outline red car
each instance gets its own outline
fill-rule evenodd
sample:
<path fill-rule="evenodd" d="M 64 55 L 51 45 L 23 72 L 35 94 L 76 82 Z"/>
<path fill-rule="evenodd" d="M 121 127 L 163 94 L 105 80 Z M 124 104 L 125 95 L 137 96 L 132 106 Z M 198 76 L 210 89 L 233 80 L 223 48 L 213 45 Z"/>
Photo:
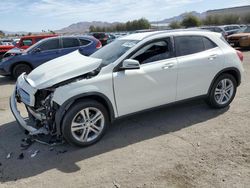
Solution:
<path fill-rule="evenodd" d="M 17 47 L 15 48 L 25 49 L 29 48 L 29 47 L 42 39 L 52 37 L 59 36 L 55 34 L 50 34 L 48 35 L 42 35 L 26 36 L 22 37 L 19 42 L 15 45 L 0 45 L 0 56 L 4 54 L 11 49 Z"/>

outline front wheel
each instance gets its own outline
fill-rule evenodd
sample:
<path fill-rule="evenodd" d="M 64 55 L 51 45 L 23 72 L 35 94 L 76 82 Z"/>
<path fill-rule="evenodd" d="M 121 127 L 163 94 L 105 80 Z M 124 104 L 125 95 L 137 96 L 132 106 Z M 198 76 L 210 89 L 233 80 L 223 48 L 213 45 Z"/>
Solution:
<path fill-rule="evenodd" d="M 63 135 L 66 140 L 70 143 L 81 147 L 90 145 L 95 143 L 100 140 L 103 135 L 104 135 L 105 131 L 109 125 L 109 120 L 106 108 L 98 102 L 93 100 L 83 100 L 76 103 L 67 111 L 63 121 L 62 130 Z"/>
<path fill-rule="evenodd" d="M 17 64 L 13 69 L 12 73 L 12 77 L 16 79 L 24 72 L 26 72 L 28 74 L 32 71 L 31 67 L 29 65 L 21 63 L 22 64 Z"/>
<path fill-rule="evenodd" d="M 237 88 L 237 83 L 235 79 L 232 75 L 228 74 L 223 74 L 217 78 L 212 87 L 207 100 L 209 105 L 215 108 L 223 108 L 227 106 L 231 103 L 235 96 Z"/>

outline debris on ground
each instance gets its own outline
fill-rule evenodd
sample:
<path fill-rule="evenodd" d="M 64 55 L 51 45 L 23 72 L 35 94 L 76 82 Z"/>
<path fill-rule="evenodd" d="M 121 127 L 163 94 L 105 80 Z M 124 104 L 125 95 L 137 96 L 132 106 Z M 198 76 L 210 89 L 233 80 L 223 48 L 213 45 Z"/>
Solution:
<path fill-rule="evenodd" d="M 18 157 L 19 160 L 22 160 L 24 158 L 24 154 L 22 152 Z"/>
<path fill-rule="evenodd" d="M 60 154 L 66 153 L 68 151 L 66 150 L 59 150 L 58 152 L 57 150 L 57 155 Z"/>
<path fill-rule="evenodd" d="M 12 152 L 11 152 L 7 154 L 6 159 L 10 159 L 12 155 Z"/>
<path fill-rule="evenodd" d="M 35 150 L 34 153 L 31 154 L 31 158 L 34 158 L 40 151 L 39 150 Z"/>
<path fill-rule="evenodd" d="M 50 147 L 49 150 L 50 151 L 54 151 L 54 147 Z"/>
<path fill-rule="evenodd" d="M 38 142 L 38 143 L 50 146 L 54 146 L 61 145 L 65 143 L 63 139 L 55 137 L 56 136 L 44 135 L 36 135 L 34 139 L 34 141 Z"/>
<path fill-rule="evenodd" d="M 22 142 L 21 144 L 20 147 L 21 145 L 21 150 L 27 150 L 34 142 L 35 141 L 31 138 L 26 138 L 22 139 L 23 144 Z"/>
<path fill-rule="evenodd" d="M 120 184 L 119 184 L 115 181 L 113 181 L 113 183 L 116 188 L 120 188 L 121 187 Z"/>

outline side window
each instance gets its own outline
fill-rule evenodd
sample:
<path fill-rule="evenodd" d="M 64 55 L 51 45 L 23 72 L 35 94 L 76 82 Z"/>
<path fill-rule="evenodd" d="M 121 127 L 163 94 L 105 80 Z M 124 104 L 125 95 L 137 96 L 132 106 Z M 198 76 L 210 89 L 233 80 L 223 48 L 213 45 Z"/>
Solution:
<path fill-rule="evenodd" d="M 175 37 L 176 48 L 176 52 L 177 56 L 182 56 L 197 53 L 203 51 L 204 51 L 204 46 L 202 37 L 198 36 L 177 36 L 179 37 Z"/>
<path fill-rule="evenodd" d="M 170 40 L 165 39 L 167 40 L 156 41 L 158 42 L 153 42 L 145 46 L 135 53 L 131 58 L 137 60 L 141 63 L 139 64 L 143 64 L 157 61 L 170 58 L 172 57 L 170 41 Z"/>
<path fill-rule="evenodd" d="M 84 46 L 90 44 L 91 42 L 91 41 L 79 38 L 81 39 L 79 39 L 80 43 L 80 46 Z"/>
<path fill-rule="evenodd" d="M 59 43 L 59 39 L 50 39 L 42 43 L 39 47 L 41 50 L 42 51 L 57 49 L 61 48 L 60 47 Z"/>
<path fill-rule="evenodd" d="M 217 47 L 217 45 L 213 42 L 207 38 L 205 37 L 203 37 L 203 41 L 205 49 L 206 50 L 211 49 Z"/>
<path fill-rule="evenodd" d="M 63 44 L 63 48 L 67 48 L 76 47 L 80 45 L 79 42 L 77 38 L 62 38 Z"/>
<path fill-rule="evenodd" d="M 22 41 L 23 45 L 24 46 L 31 46 L 32 44 L 32 39 L 25 39 Z"/>

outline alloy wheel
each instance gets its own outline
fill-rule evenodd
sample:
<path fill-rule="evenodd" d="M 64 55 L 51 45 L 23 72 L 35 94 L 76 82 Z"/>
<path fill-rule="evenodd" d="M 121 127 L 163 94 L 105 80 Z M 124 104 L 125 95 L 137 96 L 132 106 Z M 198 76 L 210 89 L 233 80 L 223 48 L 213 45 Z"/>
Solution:
<path fill-rule="evenodd" d="M 230 79 L 224 78 L 226 79 L 222 79 L 217 85 L 215 89 L 214 96 L 215 100 L 218 104 L 223 105 L 227 103 L 231 100 L 232 96 L 233 96 L 234 90 L 235 89 L 233 83 Z"/>
<path fill-rule="evenodd" d="M 99 109 L 92 107 L 87 107 L 89 108 L 85 108 L 78 112 L 73 119 L 71 125 L 71 132 L 73 137 L 77 140 L 83 143 L 86 142 L 90 142 L 97 138 L 102 132 L 104 128 L 105 119 L 103 114 Z"/>

